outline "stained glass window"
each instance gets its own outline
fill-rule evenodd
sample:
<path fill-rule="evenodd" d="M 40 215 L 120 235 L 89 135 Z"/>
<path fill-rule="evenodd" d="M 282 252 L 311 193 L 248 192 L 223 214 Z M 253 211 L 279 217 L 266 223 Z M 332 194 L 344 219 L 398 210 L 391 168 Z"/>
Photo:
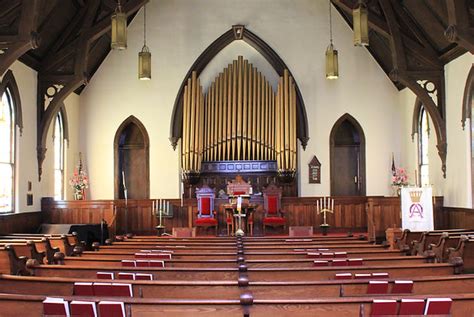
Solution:
<path fill-rule="evenodd" d="M 10 90 L 7 88 L 1 97 L 0 102 L 0 211 L 1 213 L 14 211 L 14 199 L 15 159 L 15 116 L 12 98 Z"/>
<path fill-rule="evenodd" d="M 428 115 L 423 106 L 420 111 L 419 122 L 419 150 L 418 148 L 419 156 L 419 160 L 420 182 L 421 186 L 426 186 L 430 185 L 429 178 L 429 134 L 430 132 Z"/>
<path fill-rule="evenodd" d="M 53 136 L 54 144 L 54 196 L 55 200 L 62 200 L 64 197 L 64 132 L 63 119 L 60 111 L 56 117 L 54 128 L 54 138 Z"/>

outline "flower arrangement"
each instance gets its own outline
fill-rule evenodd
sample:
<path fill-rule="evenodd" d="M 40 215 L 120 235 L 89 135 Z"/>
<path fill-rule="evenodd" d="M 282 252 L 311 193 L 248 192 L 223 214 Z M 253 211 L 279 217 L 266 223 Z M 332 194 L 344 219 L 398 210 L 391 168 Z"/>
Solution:
<path fill-rule="evenodd" d="M 73 176 L 69 179 L 69 183 L 72 188 L 73 188 L 74 192 L 74 199 L 76 200 L 80 200 L 84 199 L 84 190 L 89 187 L 88 186 L 89 182 L 88 177 L 85 171 L 83 170 L 81 157 L 80 156 L 78 166 L 74 169 Z"/>
<path fill-rule="evenodd" d="M 392 176 L 392 186 L 396 186 L 400 187 L 408 185 L 408 177 L 405 169 L 403 168 L 396 168 Z"/>

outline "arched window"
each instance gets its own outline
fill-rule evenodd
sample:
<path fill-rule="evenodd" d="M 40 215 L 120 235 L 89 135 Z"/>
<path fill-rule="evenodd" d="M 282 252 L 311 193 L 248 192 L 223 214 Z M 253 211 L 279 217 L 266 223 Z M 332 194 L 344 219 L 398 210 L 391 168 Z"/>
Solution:
<path fill-rule="evenodd" d="M 13 212 L 14 210 L 15 157 L 15 109 L 11 92 L 8 86 L 0 97 L 0 212 Z"/>
<path fill-rule="evenodd" d="M 55 200 L 62 200 L 64 197 L 64 159 L 65 155 L 64 146 L 65 141 L 64 132 L 64 122 L 63 117 L 61 111 L 57 115 L 55 120 L 54 127 L 53 141 L 54 143 L 54 196 Z"/>
<path fill-rule="evenodd" d="M 429 133 L 430 135 L 429 120 L 428 113 L 426 112 L 424 107 L 422 106 L 419 113 L 418 128 L 418 153 L 419 175 L 419 184 L 422 186 L 427 186 L 430 184 L 429 179 Z"/>

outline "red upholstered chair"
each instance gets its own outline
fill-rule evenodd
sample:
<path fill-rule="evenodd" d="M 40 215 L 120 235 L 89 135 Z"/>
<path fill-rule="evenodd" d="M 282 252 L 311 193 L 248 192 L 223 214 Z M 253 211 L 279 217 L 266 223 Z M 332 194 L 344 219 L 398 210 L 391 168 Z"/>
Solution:
<path fill-rule="evenodd" d="M 217 232 L 218 222 L 216 217 L 216 213 L 214 209 L 214 203 L 215 195 L 214 190 L 205 185 L 201 188 L 196 190 L 196 195 L 198 202 L 198 211 L 197 218 L 195 222 L 196 227 L 204 227 L 206 228 L 211 227 L 215 227 L 215 233 L 217 237 Z"/>
<path fill-rule="evenodd" d="M 231 209 L 226 209 L 225 212 L 226 217 L 227 233 L 229 236 L 233 236 L 234 234 L 235 229 L 234 228 L 234 221 L 233 210 Z"/>
<path fill-rule="evenodd" d="M 274 227 L 279 227 L 283 226 L 285 232 L 286 230 L 286 220 L 283 216 L 283 212 L 281 209 L 281 189 L 271 183 L 263 192 L 264 202 L 264 210 L 265 214 L 263 220 L 263 232 L 265 236 L 265 230 L 267 226 Z"/>

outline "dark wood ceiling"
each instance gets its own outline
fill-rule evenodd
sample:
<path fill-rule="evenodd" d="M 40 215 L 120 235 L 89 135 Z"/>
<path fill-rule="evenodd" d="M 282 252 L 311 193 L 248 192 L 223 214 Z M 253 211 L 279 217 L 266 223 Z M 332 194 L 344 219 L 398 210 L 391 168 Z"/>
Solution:
<path fill-rule="evenodd" d="M 449 39 L 445 32 L 451 24 L 448 15 L 448 4 L 451 0 L 366 0 L 369 11 L 369 40 L 370 44 L 367 48 L 388 76 L 393 69 L 397 68 L 394 64 L 394 58 L 395 50 L 391 43 L 392 35 L 386 13 L 381 4 L 391 3 L 394 22 L 398 24 L 402 43 L 403 53 L 409 70 L 420 71 L 429 71 L 443 66 L 466 52 L 469 49 Z M 457 10 L 465 12 L 465 16 L 468 20 L 470 43 L 474 46 L 474 1 L 463 1 L 452 0 L 459 5 Z M 357 4 L 358 0 L 331 0 L 345 20 L 352 27 L 352 10 Z M 396 84 L 399 89 L 405 86 L 398 82 Z"/>

